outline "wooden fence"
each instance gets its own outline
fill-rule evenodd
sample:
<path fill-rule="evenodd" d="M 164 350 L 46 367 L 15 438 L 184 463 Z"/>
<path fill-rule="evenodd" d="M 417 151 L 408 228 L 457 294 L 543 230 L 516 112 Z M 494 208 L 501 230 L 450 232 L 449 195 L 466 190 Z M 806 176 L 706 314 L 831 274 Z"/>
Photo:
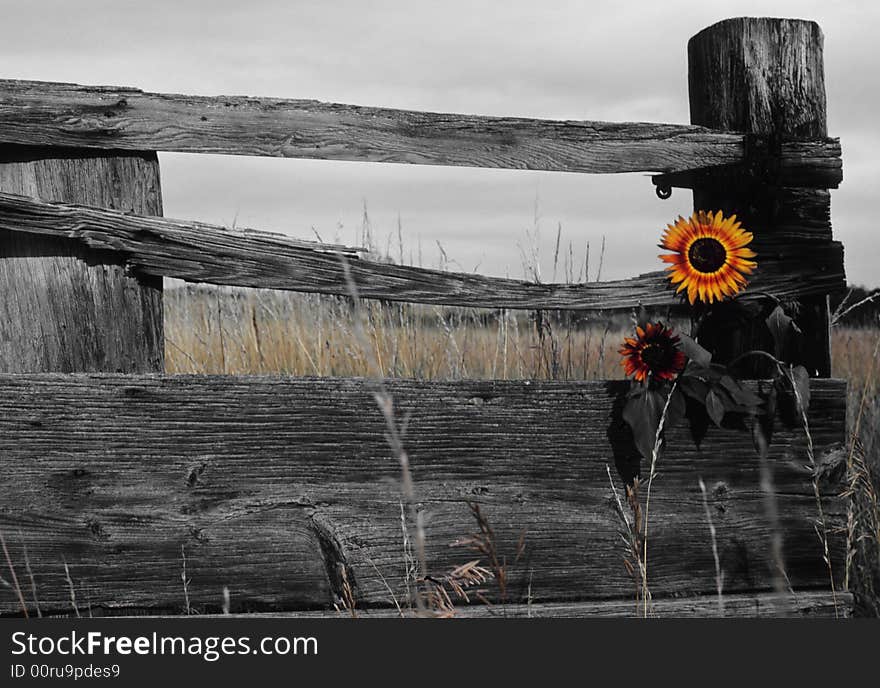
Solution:
<path fill-rule="evenodd" d="M 789 593 L 776 595 L 770 543 L 775 533 L 751 440 L 736 430 L 712 428 L 698 450 L 683 431 L 673 431 L 651 504 L 650 583 L 656 614 L 717 614 L 715 567 L 698 476 L 707 482 L 729 614 L 846 614 L 850 600 L 842 585 L 845 505 L 834 477 L 845 432 L 846 383 L 830 378 L 828 293 L 845 287 L 842 247 L 831 238 L 829 191 L 841 181 L 840 143 L 827 137 L 821 31 L 813 22 L 736 18 L 708 27 L 688 43 L 691 125 L 555 121 L 426 113 L 291 100 L 153 94 L 125 88 L 0 80 L 0 527 L 8 552 L 3 578 L 14 569 L 32 614 L 34 587 L 43 613 L 134 613 L 217 612 L 228 587 L 231 611 L 329 613 L 347 594 L 364 614 L 395 614 L 394 600 L 405 601 L 408 576 L 399 467 L 390 452 L 370 381 L 358 379 L 163 375 L 162 278 L 348 295 L 342 255 L 363 298 L 491 308 L 616 310 L 678 303 L 659 272 L 620 281 L 583 284 L 539 284 L 375 262 L 357 249 L 163 218 L 156 150 L 597 173 L 650 172 L 661 196 L 675 186 L 693 189 L 696 207 L 736 212 L 754 232 L 762 265 L 746 295 L 764 291 L 800 304 L 797 321 L 809 341 L 799 360 L 813 373 L 809 422 L 817 460 L 831 477 L 821 483 L 836 587 L 833 592 L 815 525 L 818 513 L 802 429 L 777 430 L 769 451 Z M 505 605 L 465 605 L 460 613 L 524 615 L 630 614 L 635 610 L 633 579 L 626 573 L 608 470 L 636 455 L 621 415 L 623 382 L 430 382 L 388 381 L 399 416 L 409 415 L 406 437 L 418 509 L 424 516 L 429 574 L 437 577 L 475 555 L 450 545 L 476 529 L 468 504 L 477 502 L 494 527 L 498 552 L 509 564 Z M 15 585 L 0 586 L 0 613 L 22 613 Z M 739 333 L 738 345 L 752 345 L 751 333 Z"/>

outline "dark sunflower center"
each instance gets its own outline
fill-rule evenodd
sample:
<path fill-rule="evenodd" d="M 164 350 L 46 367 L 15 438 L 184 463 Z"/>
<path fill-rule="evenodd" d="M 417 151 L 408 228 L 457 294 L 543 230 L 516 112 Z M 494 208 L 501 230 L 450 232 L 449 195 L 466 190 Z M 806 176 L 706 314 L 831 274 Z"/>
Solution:
<path fill-rule="evenodd" d="M 641 359 L 650 369 L 655 370 L 665 366 L 668 355 L 666 348 L 658 344 L 652 343 L 645 346 L 641 352 Z"/>
<path fill-rule="evenodd" d="M 693 268 L 702 273 L 713 273 L 720 269 L 725 263 L 727 258 L 727 252 L 724 246 L 717 239 L 709 237 L 706 237 L 695 240 L 691 245 L 688 251 L 688 259 Z"/>

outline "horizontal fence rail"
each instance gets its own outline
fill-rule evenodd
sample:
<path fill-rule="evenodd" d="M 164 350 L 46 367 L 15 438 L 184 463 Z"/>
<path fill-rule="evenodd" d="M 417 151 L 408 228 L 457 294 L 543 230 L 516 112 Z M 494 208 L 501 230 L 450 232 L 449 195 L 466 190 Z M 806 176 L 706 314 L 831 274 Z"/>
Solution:
<path fill-rule="evenodd" d="M 672 172 L 740 163 L 746 155 L 745 136 L 690 125 L 547 120 L 420 112 L 298 100 L 221 96 L 212 97 L 149 93 L 130 88 L 6 80 L 0 80 L 0 143 L 36 146 L 205 153 L 593 173 Z M 843 176 L 839 141 L 828 139 L 783 141 L 779 154 L 782 174 L 801 181 L 795 184 L 833 188 Z"/>
<path fill-rule="evenodd" d="M 181 278 L 187 281 L 341 295 L 351 295 L 342 260 L 344 256 L 361 297 L 428 304 L 492 308 L 613 310 L 630 308 L 639 304 L 655 306 L 680 304 L 681 300 L 668 285 L 664 272 L 660 271 L 625 280 L 574 284 L 539 284 L 509 279 L 441 271 L 369 260 L 358 249 L 294 240 L 278 235 L 252 231 L 233 231 L 203 223 L 136 216 L 107 210 L 59 204 L 49 204 L 14 195 L 0 194 L 0 230 L 66 237 L 85 242 L 90 248 L 115 252 L 122 261 L 144 275 Z M 845 289 L 842 245 L 827 238 L 831 230 L 824 222 L 783 227 L 768 237 L 757 236 L 754 246 L 761 267 L 750 284 L 752 292 L 771 292 L 779 300 Z"/>
<path fill-rule="evenodd" d="M 189 603 L 198 611 L 220 611 L 223 586 L 229 587 L 232 611 L 327 610 L 342 593 L 340 571 L 346 572 L 357 607 L 392 608 L 394 598 L 406 605 L 407 555 L 401 526 L 400 467 L 391 454 L 369 380 L 327 378 L 83 375 L 0 375 L 0 451 L 2 455 L 0 525 L 16 567 L 28 560 L 43 613 L 71 611 L 69 575 L 83 609 L 87 601 L 95 612 L 179 612 L 185 603 L 181 577 L 184 565 Z M 467 503 L 477 501 L 495 533 L 497 551 L 508 563 L 509 603 L 606 600 L 634 604 L 635 583 L 625 571 L 620 530 L 608 473 L 620 487 L 615 466 L 631 462 L 635 452 L 619 413 L 627 387 L 624 382 L 447 382 L 387 381 L 400 418 L 408 417 L 406 439 L 418 505 L 425 515 L 429 574 L 436 576 L 479 556 L 466 547 L 450 545 L 478 530 Z M 762 492 L 759 462 L 741 429 L 712 427 L 698 449 L 686 429 L 671 430 L 651 497 L 649 559 L 651 592 L 657 598 L 716 593 L 715 565 L 698 477 L 708 486 L 726 594 L 755 596 L 739 610 L 750 615 L 766 604 L 774 579 L 770 541 L 774 530 Z M 779 418 L 767 460 L 773 474 L 786 574 L 793 589 L 828 592 L 828 573 L 814 528 L 817 506 L 805 460 L 805 435 Z M 836 529 L 846 516 L 834 470 L 844 460 L 845 382 L 813 379 L 809 423 L 817 461 L 826 471 L 821 482 L 836 574 L 842 574 L 843 538 Z M 13 589 L 0 586 L 0 611 L 15 614 L 19 604 Z M 807 606 L 829 610 L 830 598 Z"/>
<path fill-rule="evenodd" d="M 779 617 L 830 618 L 848 616 L 852 605 L 852 595 L 848 593 L 831 594 L 824 591 L 800 591 L 783 595 L 774 593 L 756 594 L 725 594 L 723 601 L 723 616 L 728 618 Z M 631 600 L 597 600 L 591 601 L 506 604 L 502 607 L 476 603 L 456 608 L 456 617 L 465 618 L 586 618 L 613 618 L 640 616 L 643 609 Z M 704 595 L 679 598 L 663 598 L 652 600 L 652 616 L 675 618 L 703 618 L 721 616 L 717 597 Z M 261 618 L 316 618 L 327 617 L 327 611 L 297 611 L 253 613 L 246 616 Z M 390 608 L 371 608 L 356 611 L 358 618 L 391 618 L 399 616 L 398 610 Z"/>

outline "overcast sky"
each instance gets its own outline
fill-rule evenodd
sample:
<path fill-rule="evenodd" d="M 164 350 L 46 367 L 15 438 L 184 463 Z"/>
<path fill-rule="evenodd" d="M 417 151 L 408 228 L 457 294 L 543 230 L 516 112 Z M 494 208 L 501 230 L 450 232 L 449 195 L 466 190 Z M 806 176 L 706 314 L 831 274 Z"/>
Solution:
<path fill-rule="evenodd" d="M 835 234 L 845 245 L 849 281 L 880 287 L 873 193 L 878 179 L 878 47 L 880 2 L 664 0 L 660 2 L 564 2 L 521 0 L 423 2 L 419 0 L 254 0 L 250 1 L 0 0 L 0 60 L 2 77 L 132 86 L 149 91 L 287 97 L 423 110 L 549 118 L 688 123 L 686 43 L 690 36 L 716 21 L 733 16 L 784 16 L 817 20 L 824 30 L 830 135 L 842 138 L 845 182 L 832 196 Z M 552 255 L 558 223 L 581 264 L 587 241 L 592 247 L 590 278 L 595 278 L 602 236 L 607 240 L 602 278 L 621 278 L 660 268 L 655 245 L 665 223 L 691 210 L 690 192 L 676 190 L 671 200 L 659 201 L 647 175 L 590 175 L 160 153 L 166 216 L 282 231 L 298 236 L 358 242 L 365 202 L 376 239 L 397 251 L 397 221 L 400 216 L 406 256 L 436 266 L 439 242 L 462 270 L 522 277 L 521 248 L 531 245 L 527 232 L 539 227 L 542 279 L 552 279 Z"/>

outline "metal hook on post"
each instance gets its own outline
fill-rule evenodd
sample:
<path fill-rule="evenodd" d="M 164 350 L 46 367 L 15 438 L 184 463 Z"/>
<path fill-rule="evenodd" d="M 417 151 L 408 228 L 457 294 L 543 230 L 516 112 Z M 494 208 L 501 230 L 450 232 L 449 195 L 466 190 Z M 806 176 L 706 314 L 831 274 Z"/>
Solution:
<path fill-rule="evenodd" d="M 774 135 L 745 134 L 743 138 L 743 158 L 738 162 L 658 174 L 651 177 L 658 199 L 670 199 L 674 187 L 691 189 L 709 186 L 733 186 L 752 189 L 752 194 L 764 194 L 784 184 L 814 188 L 833 188 L 839 180 L 839 172 L 836 168 L 827 175 L 823 172 L 808 174 L 802 172 L 795 175 L 782 167 L 782 139 Z M 783 179 L 783 171 L 788 175 Z"/>

